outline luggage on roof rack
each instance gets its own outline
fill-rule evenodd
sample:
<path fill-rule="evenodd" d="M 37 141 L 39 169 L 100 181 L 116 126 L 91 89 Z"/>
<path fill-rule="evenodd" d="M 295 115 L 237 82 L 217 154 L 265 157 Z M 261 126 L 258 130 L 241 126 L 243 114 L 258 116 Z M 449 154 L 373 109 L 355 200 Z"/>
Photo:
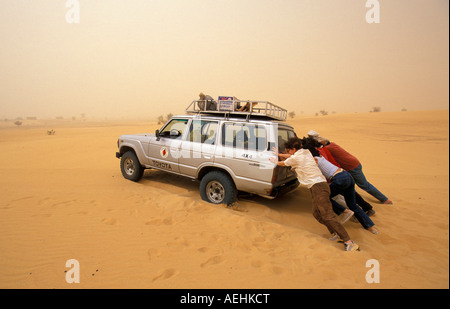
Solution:
<path fill-rule="evenodd" d="M 218 102 L 209 100 L 193 100 L 186 109 L 186 113 L 207 114 L 215 114 L 227 116 L 230 115 L 243 115 L 248 117 L 253 116 L 260 116 L 282 121 L 286 121 L 288 111 L 280 107 L 267 101 L 243 100 L 237 100 L 232 97 L 219 97 Z"/>

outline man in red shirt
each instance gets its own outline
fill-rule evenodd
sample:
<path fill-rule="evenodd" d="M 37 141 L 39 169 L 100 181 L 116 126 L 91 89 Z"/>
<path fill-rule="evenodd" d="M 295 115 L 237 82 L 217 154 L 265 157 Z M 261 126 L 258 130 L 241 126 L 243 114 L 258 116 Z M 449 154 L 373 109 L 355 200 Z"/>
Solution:
<path fill-rule="evenodd" d="M 356 183 L 359 187 L 367 192 L 376 198 L 384 204 L 392 204 L 392 201 L 390 200 L 374 186 L 368 182 L 362 170 L 362 166 L 359 160 L 354 156 L 349 153 L 344 149 L 335 143 L 331 142 L 327 139 L 314 134 L 312 134 L 313 137 L 324 146 L 325 149 L 327 149 L 336 162 L 345 170 L 349 172 L 353 177 Z"/>

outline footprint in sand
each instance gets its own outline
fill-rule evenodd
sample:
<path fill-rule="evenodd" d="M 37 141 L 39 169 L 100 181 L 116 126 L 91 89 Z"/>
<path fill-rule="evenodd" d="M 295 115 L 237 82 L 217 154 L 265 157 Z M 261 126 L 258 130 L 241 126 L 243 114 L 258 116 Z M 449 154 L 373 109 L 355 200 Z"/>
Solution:
<path fill-rule="evenodd" d="M 200 247 L 202 248 L 198 248 L 197 250 L 202 253 L 205 253 L 211 250 L 210 248 L 206 247 Z"/>
<path fill-rule="evenodd" d="M 281 267 L 272 265 L 262 265 L 262 267 L 261 267 L 264 272 L 269 273 L 273 275 L 280 275 L 284 273 L 285 271 L 285 269 Z"/>
<path fill-rule="evenodd" d="M 210 258 L 205 262 L 200 265 L 203 268 L 207 266 L 215 265 L 221 263 L 223 260 L 224 259 L 220 256 L 214 256 Z"/>
<path fill-rule="evenodd" d="M 167 246 L 172 247 L 178 247 L 185 248 L 190 247 L 190 243 L 189 240 L 183 237 L 177 237 L 172 240 L 167 242 Z"/>
<path fill-rule="evenodd" d="M 167 269 L 162 272 L 162 273 L 152 279 L 153 282 L 159 280 L 165 280 L 170 278 L 176 275 L 177 273 L 178 272 L 174 269 Z"/>
<path fill-rule="evenodd" d="M 104 223 L 108 225 L 117 225 L 118 223 L 118 221 L 116 219 L 109 217 L 105 218 L 101 221 Z"/>
<path fill-rule="evenodd" d="M 270 271 L 273 272 L 271 273 L 275 275 L 279 275 L 283 273 L 284 273 L 284 269 L 280 267 L 276 266 L 274 266 L 270 268 Z"/>
<path fill-rule="evenodd" d="M 173 225 L 174 223 L 173 219 L 170 217 L 166 218 L 162 218 L 164 219 L 156 218 L 146 222 L 145 225 Z"/>
<path fill-rule="evenodd" d="M 259 260 L 252 260 L 251 262 L 251 266 L 255 268 L 261 268 L 263 266 L 263 262 Z"/>
<path fill-rule="evenodd" d="M 61 201 L 54 203 L 50 206 L 55 207 L 64 206 L 73 204 L 77 204 L 79 202 L 76 199 L 74 200 L 69 200 Z"/>
<path fill-rule="evenodd" d="M 150 261 L 155 259 L 159 257 L 161 255 L 161 251 L 159 249 L 153 248 L 151 248 L 147 250 L 148 257 Z"/>

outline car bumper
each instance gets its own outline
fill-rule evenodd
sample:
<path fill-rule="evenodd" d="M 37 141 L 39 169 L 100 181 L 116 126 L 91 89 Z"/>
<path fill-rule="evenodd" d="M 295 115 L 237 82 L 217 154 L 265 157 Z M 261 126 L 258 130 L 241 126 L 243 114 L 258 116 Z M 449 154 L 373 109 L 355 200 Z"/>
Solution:
<path fill-rule="evenodd" d="M 281 186 L 273 188 L 271 193 L 270 195 L 275 198 L 283 195 L 297 188 L 300 184 L 297 178 L 295 178 L 295 179 Z"/>

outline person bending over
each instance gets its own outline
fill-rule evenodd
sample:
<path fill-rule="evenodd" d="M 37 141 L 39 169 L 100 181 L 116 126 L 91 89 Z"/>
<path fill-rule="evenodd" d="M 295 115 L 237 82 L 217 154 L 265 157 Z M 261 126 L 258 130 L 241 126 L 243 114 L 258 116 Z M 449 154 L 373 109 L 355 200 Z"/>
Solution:
<path fill-rule="evenodd" d="M 300 139 L 296 137 L 291 137 L 285 144 L 285 148 L 290 156 L 289 158 L 279 161 L 278 158 L 283 158 L 278 156 L 278 150 L 274 150 L 276 157 L 271 157 L 269 160 L 279 166 L 289 166 L 296 170 L 298 181 L 310 190 L 312 201 L 313 215 L 318 222 L 326 226 L 328 230 L 332 235 L 330 239 L 334 240 L 339 238 L 344 242 L 344 246 L 345 251 L 355 251 L 360 249 L 358 245 L 352 240 L 345 229 L 339 221 L 332 209 L 332 205 L 330 201 L 330 188 L 325 177 L 324 177 L 310 151 L 306 149 L 302 149 L 302 144 Z"/>

